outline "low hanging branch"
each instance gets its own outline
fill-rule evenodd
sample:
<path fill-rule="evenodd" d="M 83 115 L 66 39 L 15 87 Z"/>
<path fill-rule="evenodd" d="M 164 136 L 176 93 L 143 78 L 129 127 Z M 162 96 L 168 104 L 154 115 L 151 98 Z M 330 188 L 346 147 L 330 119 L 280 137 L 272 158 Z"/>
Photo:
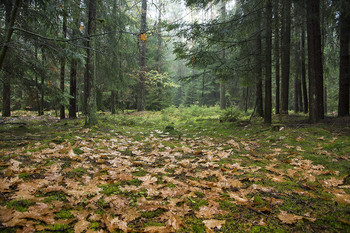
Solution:
<path fill-rule="evenodd" d="M 126 34 L 137 35 L 137 33 L 128 32 L 124 31 L 111 31 L 98 34 L 94 34 L 89 36 L 85 36 L 68 39 L 63 39 L 46 37 L 36 33 L 26 30 L 21 28 L 13 27 L 13 30 L 20 31 L 30 35 L 32 35 L 41 39 L 50 41 L 63 42 L 68 42 L 85 39 L 85 40 L 89 40 L 89 38 L 93 37 L 97 37 L 106 35 L 117 32 L 121 34 L 123 33 Z"/>

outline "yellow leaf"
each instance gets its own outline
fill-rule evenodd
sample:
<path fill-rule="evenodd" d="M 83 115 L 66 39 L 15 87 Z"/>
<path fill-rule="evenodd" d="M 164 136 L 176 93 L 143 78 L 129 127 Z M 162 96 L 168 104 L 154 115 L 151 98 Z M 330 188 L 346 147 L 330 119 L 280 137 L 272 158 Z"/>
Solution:
<path fill-rule="evenodd" d="M 82 33 L 83 32 L 84 26 L 82 25 L 80 25 L 79 29 Z"/>
<path fill-rule="evenodd" d="M 144 42 L 144 44 L 147 40 L 147 35 L 145 33 L 141 33 L 141 35 L 140 33 L 138 38 Z"/>

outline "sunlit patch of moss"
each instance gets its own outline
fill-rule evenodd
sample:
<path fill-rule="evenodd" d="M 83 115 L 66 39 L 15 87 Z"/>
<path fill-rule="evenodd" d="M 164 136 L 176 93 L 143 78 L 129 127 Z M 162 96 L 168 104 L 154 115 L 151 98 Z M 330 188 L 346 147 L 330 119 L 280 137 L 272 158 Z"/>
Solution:
<path fill-rule="evenodd" d="M 100 223 L 98 222 L 91 222 L 90 227 L 89 228 L 94 230 L 98 230 L 96 229 L 100 228 Z"/>
<path fill-rule="evenodd" d="M 165 226 L 165 223 L 155 222 L 151 220 L 149 221 L 144 224 L 145 227 L 152 226 Z"/>
<path fill-rule="evenodd" d="M 78 147 L 74 147 L 76 148 L 73 148 L 73 152 L 78 155 L 80 155 L 84 153 L 84 151 Z"/>
<path fill-rule="evenodd" d="M 107 195 L 111 195 L 114 194 L 116 195 L 121 193 L 120 186 L 122 184 L 118 183 L 112 183 L 114 184 L 101 185 L 98 187 L 102 188 L 103 191 L 101 192 Z"/>
<path fill-rule="evenodd" d="M 133 179 L 125 182 L 127 183 L 125 184 L 129 185 L 140 186 L 142 183 L 142 181 L 138 179 Z"/>
<path fill-rule="evenodd" d="M 74 218 L 74 217 L 69 210 L 61 210 L 61 211 L 56 213 L 56 218 L 61 219 L 67 219 Z"/>
<path fill-rule="evenodd" d="M 9 208 L 13 208 L 20 212 L 26 212 L 30 206 L 35 205 L 35 203 L 33 201 L 24 199 L 25 200 L 12 200 L 6 203 L 6 207 Z"/>
<path fill-rule="evenodd" d="M 171 183 L 168 184 L 164 187 L 174 188 L 177 186 Z"/>
<path fill-rule="evenodd" d="M 87 170 L 85 168 L 79 167 L 80 168 L 76 168 L 69 172 L 67 172 L 67 176 L 71 178 L 74 178 L 76 176 L 80 178 L 85 174 L 87 173 Z"/>
<path fill-rule="evenodd" d="M 135 176 L 142 177 L 147 175 L 148 173 L 148 172 L 142 169 L 137 170 L 139 171 L 133 172 L 131 173 Z"/>

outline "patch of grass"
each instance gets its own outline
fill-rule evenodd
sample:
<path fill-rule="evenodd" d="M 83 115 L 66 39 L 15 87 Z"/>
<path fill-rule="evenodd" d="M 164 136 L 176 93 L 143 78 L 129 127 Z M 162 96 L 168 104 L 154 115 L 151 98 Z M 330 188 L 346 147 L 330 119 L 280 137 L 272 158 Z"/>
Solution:
<path fill-rule="evenodd" d="M 203 199 L 195 198 L 188 197 L 188 201 L 187 202 L 190 207 L 197 211 L 199 210 L 201 206 L 206 206 L 208 205 L 208 201 Z"/>
<path fill-rule="evenodd" d="M 73 152 L 78 155 L 80 155 L 84 153 L 84 151 L 77 147 L 75 147 L 74 149 L 73 147 Z"/>
<path fill-rule="evenodd" d="M 148 173 L 148 172 L 142 169 L 137 170 L 139 171 L 133 172 L 131 173 L 135 176 L 142 177 L 147 175 Z"/>
<path fill-rule="evenodd" d="M 174 188 L 177 186 L 171 183 L 168 184 L 164 187 Z"/>
<path fill-rule="evenodd" d="M 30 180 L 32 176 L 31 175 L 31 174 L 26 173 L 22 173 L 18 175 L 18 177 L 23 179 L 25 181 L 29 180 L 29 178 Z"/>
<path fill-rule="evenodd" d="M 94 230 L 98 230 L 96 229 L 100 228 L 100 223 L 98 222 L 91 222 L 90 227 L 89 228 Z"/>
<path fill-rule="evenodd" d="M 180 229 L 180 232 L 184 232 L 201 233 L 206 232 L 206 228 L 203 223 L 201 219 L 194 217 L 193 217 L 185 220 L 186 226 L 188 226 L 184 229 Z"/>
<path fill-rule="evenodd" d="M 67 219 L 74 218 L 74 217 L 69 210 L 61 210 L 61 211 L 56 213 L 56 218 L 61 219 Z"/>
<path fill-rule="evenodd" d="M 70 233 L 74 233 L 74 231 L 73 227 L 66 224 L 57 224 L 49 226 L 52 231 L 57 231 Z"/>
<path fill-rule="evenodd" d="M 45 194 L 46 198 L 45 197 L 44 202 L 51 203 L 49 202 L 56 201 L 65 201 L 63 202 L 67 201 L 66 194 L 64 192 L 60 192 L 56 191 L 54 192 L 50 192 Z"/>
<path fill-rule="evenodd" d="M 127 183 L 125 184 L 129 185 L 133 185 L 138 187 L 139 186 L 142 184 L 142 181 L 138 179 L 133 179 L 125 182 Z"/>
<path fill-rule="evenodd" d="M 6 203 L 6 207 L 10 209 L 11 208 L 13 208 L 20 212 L 26 212 L 31 205 L 35 205 L 35 203 L 30 200 L 29 200 L 23 199 L 25 200 L 12 200 Z"/>
<path fill-rule="evenodd" d="M 158 217 L 164 213 L 168 211 L 168 210 L 160 208 L 158 209 L 153 211 L 143 212 L 141 214 L 142 217 L 147 218 L 148 218 L 152 219 Z"/>
<path fill-rule="evenodd" d="M 76 176 L 80 178 L 85 174 L 87 173 L 87 170 L 85 168 L 79 167 L 80 168 L 76 168 L 69 172 L 67 172 L 67 176 L 71 178 L 74 178 Z"/>
<path fill-rule="evenodd" d="M 112 184 L 98 186 L 103 189 L 102 193 L 108 195 L 108 196 L 114 194 L 116 195 L 121 193 L 120 186 L 119 188 L 120 184 L 121 183 L 116 183 Z"/>
<path fill-rule="evenodd" d="M 144 226 L 146 227 L 151 226 L 165 226 L 165 224 L 164 223 L 156 222 L 155 222 L 151 220 L 147 222 L 146 222 Z"/>

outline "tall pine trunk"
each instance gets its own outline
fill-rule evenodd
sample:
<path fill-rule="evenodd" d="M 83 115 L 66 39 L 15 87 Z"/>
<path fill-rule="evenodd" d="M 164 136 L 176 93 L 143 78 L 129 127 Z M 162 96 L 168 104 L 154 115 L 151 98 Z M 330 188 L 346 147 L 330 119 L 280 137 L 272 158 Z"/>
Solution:
<path fill-rule="evenodd" d="M 70 97 L 71 95 L 69 102 L 69 118 L 76 118 L 77 116 L 77 93 L 77 61 L 73 58 L 71 62 L 70 75 Z"/>
<path fill-rule="evenodd" d="M 225 82 L 221 76 L 219 83 L 220 81 L 220 109 L 225 109 L 226 107 L 226 100 L 225 95 L 226 91 Z M 226 15 L 226 5 L 225 0 L 222 0 L 221 15 L 223 21 L 225 21 Z M 221 51 L 221 57 L 223 63 L 225 59 L 225 50 L 223 47 Z"/>
<path fill-rule="evenodd" d="M 60 83 L 60 87 L 62 96 L 66 95 L 65 94 L 65 65 L 66 61 L 65 56 L 65 50 L 61 58 Z M 67 22 L 66 9 L 67 5 L 65 1 L 64 3 L 63 16 L 62 34 L 65 39 L 67 35 Z M 60 108 L 60 119 L 65 119 L 65 104 L 63 103 L 61 103 Z M 65 46 L 63 46 L 63 49 L 65 49 Z"/>
<path fill-rule="evenodd" d="M 290 68 L 290 43 L 291 37 L 290 33 L 291 29 L 291 0 L 286 0 L 284 1 L 283 2 L 283 16 L 282 21 L 283 19 L 282 34 L 282 59 L 281 63 L 282 67 L 282 80 L 281 101 L 281 113 L 284 114 L 288 114 L 289 91 Z"/>
<path fill-rule="evenodd" d="M 275 36 L 274 44 L 274 48 L 275 68 L 275 80 L 276 84 L 275 101 L 276 102 L 275 111 L 276 114 L 280 114 L 280 51 L 280 47 L 279 24 L 280 26 L 279 19 L 279 0 L 275 0 L 274 5 L 274 12 L 275 28 L 274 32 Z"/>
<path fill-rule="evenodd" d="M 308 106 L 309 108 L 308 101 L 308 91 L 306 79 L 306 60 L 305 49 L 306 51 L 305 44 L 305 25 L 306 24 L 302 23 L 301 36 L 301 72 L 302 92 L 303 104 L 303 109 L 304 113 L 308 113 Z"/>
<path fill-rule="evenodd" d="M 339 93 L 338 112 L 338 116 L 342 117 L 349 115 L 349 96 L 350 74 L 350 56 L 349 52 L 350 34 L 350 13 L 349 15 L 350 7 L 350 1 L 343 0 L 341 4 L 340 11 L 340 20 L 339 24 L 340 28 L 340 53 L 339 76 Z"/>
<path fill-rule="evenodd" d="M 4 45 L 1 50 L 0 55 L 0 70 L 2 69 L 7 51 L 8 49 L 8 45 L 11 40 L 12 35 L 13 31 L 13 27 L 15 20 L 15 19 L 19 4 L 19 0 L 16 0 L 14 5 L 11 1 L 6 2 L 5 5 L 5 12 L 6 10 L 5 17 L 6 37 L 4 43 Z M 10 76 L 8 72 L 4 72 L 3 81 L 3 96 L 2 111 L 2 115 L 3 117 L 7 117 L 11 115 L 11 80 Z M 7 58 L 8 63 L 11 62 Z"/>
<path fill-rule="evenodd" d="M 94 68 L 95 57 L 94 53 L 92 49 L 92 39 L 90 36 L 95 33 L 96 27 L 96 14 L 97 0 L 89 0 L 88 11 L 88 26 L 87 35 L 88 39 L 87 44 L 86 69 L 86 91 L 85 95 L 86 101 L 86 112 L 85 125 L 93 125 L 97 124 L 96 105 L 95 82 L 95 75 Z"/>
<path fill-rule="evenodd" d="M 307 30 L 308 52 L 308 62 L 309 84 L 309 105 L 310 111 L 309 116 L 312 123 L 318 122 L 319 120 L 324 118 L 323 88 L 323 66 L 322 62 L 321 41 L 320 18 L 320 0 L 308 0 L 306 5 L 307 13 Z"/>
<path fill-rule="evenodd" d="M 147 23 L 146 19 L 147 11 L 147 0 L 142 0 L 141 24 L 140 35 L 139 44 L 140 42 L 140 71 L 138 83 L 137 102 L 137 110 L 139 111 L 143 111 L 145 107 L 145 94 L 146 64 L 146 43 L 147 39 L 146 35 L 147 29 Z"/>
<path fill-rule="evenodd" d="M 261 15 L 261 11 L 260 9 L 257 13 L 257 24 L 256 29 L 258 33 L 258 34 L 255 40 L 255 50 L 256 48 L 255 57 L 255 66 L 256 72 L 255 70 L 256 80 L 256 110 L 257 114 L 261 117 L 264 117 L 263 101 L 262 80 L 262 58 L 261 60 L 262 53 L 262 49 L 261 34 L 260 29 L 261 31 L 261 20 L 260 22 Z"/>
<path fill-rule="evenodd" d="M 272 106 L 272 89 L 271 85 L 272 81 L 271 82 L 272 70 L 272 57 L 271 53 L 272 47 L 272 31 L 271 27 L 272 21 L 272 5 L 271 0 L 267 0 L 266 3 L 266 56 L 266 64 L 265 69 L 266 73 L 265 82 L 265 120 L 264 118 L 265 123 L 270 124 L 271 124 Z"/>

